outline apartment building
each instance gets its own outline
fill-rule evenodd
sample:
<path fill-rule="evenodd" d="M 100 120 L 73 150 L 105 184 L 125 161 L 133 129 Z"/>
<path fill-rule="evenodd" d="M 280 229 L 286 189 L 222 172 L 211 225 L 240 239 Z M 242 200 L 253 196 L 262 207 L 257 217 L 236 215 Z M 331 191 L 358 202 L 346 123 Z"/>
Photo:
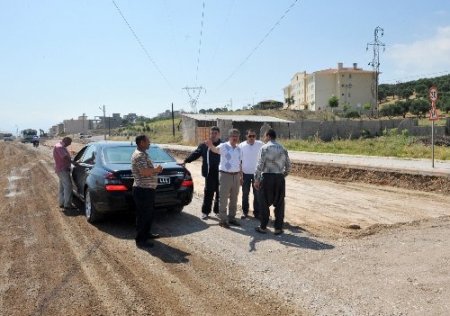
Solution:
<path fill-rule="evenodd" d="M 365 70 L 358 68 L 355 62 L 351 68 L 343 67 L 343 63 L 338 63 L 337 68 L 333 68 L 317 71 L 307 75 L 306 71 L 298 72 L 293 76 L 289 85 L 283 89 L 285 102 L 284 108 L 313 111 L 326 109 L 328 107 L 328 101 L 333 95 L 339 98 L 339 109 L 346 105 L 351 108 L 359 108 L 366 103 L 370 103 L 373 107 L 375 104 L 375 72 Z"/>

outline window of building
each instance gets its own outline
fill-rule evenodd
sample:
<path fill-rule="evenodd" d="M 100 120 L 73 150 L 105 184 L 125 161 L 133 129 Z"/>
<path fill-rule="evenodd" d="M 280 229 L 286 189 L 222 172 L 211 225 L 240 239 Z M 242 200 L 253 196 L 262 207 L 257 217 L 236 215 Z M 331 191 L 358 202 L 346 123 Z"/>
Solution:
<path fill-rule="evenodd" d="M 351 94 L 349 92 L 348 95 L 349 99 L 351 96 Z"/>

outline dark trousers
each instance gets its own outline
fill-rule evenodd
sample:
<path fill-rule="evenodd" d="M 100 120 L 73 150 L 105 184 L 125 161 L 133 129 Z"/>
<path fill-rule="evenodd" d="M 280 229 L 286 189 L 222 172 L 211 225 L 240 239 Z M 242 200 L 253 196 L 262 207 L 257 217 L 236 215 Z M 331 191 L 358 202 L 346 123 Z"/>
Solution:
<path fill-rule="evenodd" d="M 132 193 L 136 208 L 136 229 L 137 233 L 135 238 L 136 242 L 142 242 L 146 241 L 149 237 L 151 227 L 153 218 L 154 209 L 155 193 L 155 189 L 137 187 L 133 187 Z"/>
<path fill-rule="evenodd" d="M 252 188 L 253 196 L 253 208 L 254 214 L 256 217 L 259 213 L 259 209 L 260 209 L 258 200 L 257 193 L 253 185 L 254 185 L 254 175 L 252 174 L 245 174 L 244 172 L 243 176 L 242 193 L 242 209 L 244 214 L 248 216 L 249 208 L 249 199 L 250 187 Z"/>
<path fill-rule="evenodd" d="M 261 186 L 259 191 L 260 211 L 259 217 L 260 215 L 261 228 L 266 228 L 269 220 L 270 212 L 270 206 L 272 205 L 276 208 L 274 209 L 275 217 L 274 229 L 282 229 L 284 219 L 285 205 L 285 179 L 283 174 L 265 173 L 261 182 Z"/>
<path fill-rule="evenodd" d="M 206 214 L 210 214 L 213 201 L 215 194 L 214 207 L 213 211 L 217 214 L 219 211 L 219 186 L 218 171 L 216 172 L 210 172 L 205 179 L 204 196 L 202 208 L 202 213 Z"/>

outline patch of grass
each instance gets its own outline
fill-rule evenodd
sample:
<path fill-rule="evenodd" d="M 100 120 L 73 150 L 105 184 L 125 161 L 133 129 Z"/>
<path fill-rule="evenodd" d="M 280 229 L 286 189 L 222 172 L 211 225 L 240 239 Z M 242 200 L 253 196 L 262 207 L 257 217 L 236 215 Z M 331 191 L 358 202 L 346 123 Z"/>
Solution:
<path fill-rule="evenodd" d="M 416 141 L 416 138 L 407 135 L 395 134 L 390 134 L 376 138 L 351 140 L 347 139 L 343 140 L 335 140 L 328 142 L 322 141 L 316 138 L 307 140 L 279 140 L 288 150 L 290 150 L 325 153 L 347 154 L 354 155 L 385 156 L 391 157 L 414 158 L 427 158 L 431 159 L 431 147 Z M 435 158 L 442 160 L 450 160 L 450 147 L 435 146 Z"/>
<path fill-rule="evenodd" d="M 117 140 L 134 140 L 135 136 L 139 134 L 146 134 L 150 139 L 152 143 L 182 143 L 182 137 L 181 126 L 179 126 L 180 120 L 178 117 L 175 121 L 175 137 L 173 134 L 173 125 L 171 119 L 158 120 L 153 122 L 145 123 L 139 123 L 125 128 L 121 128 L 116 131 L 116 135 L 110 139 Z"/>
<path fill-rule="evenodd" d="M 418 126 L 430 126 L 432 125 L 432 121 L 429 120 L 429 118 L 423 118 L 418 120 Z M 446 118 L 441 118 L 443 119 L 437 120 L 435 122 L 435 126 L 445 126 L 446 124 Z"/>

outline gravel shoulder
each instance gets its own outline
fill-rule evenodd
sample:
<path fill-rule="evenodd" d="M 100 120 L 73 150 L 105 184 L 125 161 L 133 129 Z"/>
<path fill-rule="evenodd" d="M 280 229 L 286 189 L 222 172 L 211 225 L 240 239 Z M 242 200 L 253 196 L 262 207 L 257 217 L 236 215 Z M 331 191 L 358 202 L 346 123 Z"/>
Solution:
<path fill-rule="evenodd" d="M 292 177 L 288 177 L 286 235 L 259 235 L 253 230 L 257 223 L 254 219 L 241 221 L 243 226 L 229 230 L 222 229 L 214 218 L 203 221 L 199 218 L 202 196 L 202 182 L 198 162 L 187 165 L 194 175 L 196 194 L 192 203 L 179 215 L 159 214 L 154 229 L 163 235 L 149 251 L 134 247 L 134 218 L 128 215 L 113 216 L 106 222 L 93 226 L 86 222 L 81 211 L 64 213 L 57 207 L 56 194 L 57 184 L 49 149 L 42 145 L 37 150 L 28 145 L 0 143 L 0 183 L 4 189 L 0 197 L 0 218 L 3 228 L 0 233 L 0 314 L 9 315 L 425 315 L 444 315 L 450 313 L 450 222 L 449 197 L 441 194 L 350 182 L 345 183 Z M 360 230 L 349 229 L 350 224 L 360 224 Z"/>

